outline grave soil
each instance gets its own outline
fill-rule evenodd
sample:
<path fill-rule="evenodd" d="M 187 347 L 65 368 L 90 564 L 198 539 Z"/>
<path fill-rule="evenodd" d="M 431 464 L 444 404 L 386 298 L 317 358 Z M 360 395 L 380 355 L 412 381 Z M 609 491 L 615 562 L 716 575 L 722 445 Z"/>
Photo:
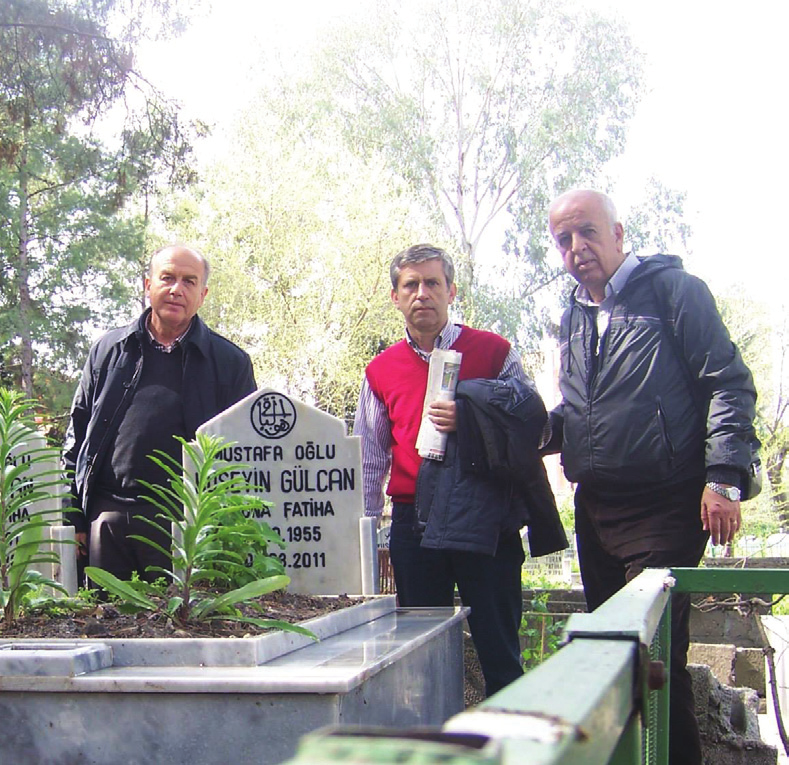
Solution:
<path fill-rule="evenodd" d="M 34 613 L 23 615 L 8 627 L 0 621 L 0 638 L 72 639 L 87 638 L 162 638 L 211 637 L 234 638 L 262 634 L 271 630 L 244 623 L 222 619 L 203 622 L 192 622 L 182 625 L 175 624 L 172 619 L 162 614 L 149 613 L 123 614 L 114 603 L 102 603 L 82 609 L 52 613 Z M 237 607 L 244 615 L 297 623 L 363 602 L 364 598 L 353 598 L 345 595 L 329 598 L 280 592 L 273 592 Z"/>

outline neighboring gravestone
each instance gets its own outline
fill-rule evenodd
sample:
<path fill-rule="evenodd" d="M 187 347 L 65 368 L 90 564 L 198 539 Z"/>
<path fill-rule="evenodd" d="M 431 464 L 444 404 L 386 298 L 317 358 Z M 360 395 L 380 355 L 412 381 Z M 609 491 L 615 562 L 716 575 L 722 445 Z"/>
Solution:
<path fill-rule="evenodd" d="M 311 406 L 270 389 L 261 389 L 200 427 L 197 432 L 221 436 L 234 444 L 222 450 L 221 458 L 228 463 L 248 466 L 237 470 L 250 484 L 262 487 L 261 494 L 274 505 L 259 515 L 288 543 L 285 550 L 274 549 L 273 554 L 283 562 L 291 583 L 288 588 L 292 592 L 308 594 L 374 594 L 377 586 L 377 564 L 374 520 L 363 517 L 363 503 L 360 438 L 347 435 L 342 421 Z"/>
<path fill-rule="evenodd" d="M 59 479 L 62 473 L 56 451 L 47 449 L 46 439 L 41 433 L 26 429 L 26 436 L 23 441 L 19 441 L 12 450 L 8 460 L 9 465 L 17 466 L 29 462 L 29 468 L 21 473 L 14 485 L 15 493 L 23 497 L 34 492 L 34 483 L 38 482 L 40 490 L 49 493 L 52 498 L 36 499 L 23 503 L 8 520 L 13 522 L 33 518 L 44 518 L 53 525 L 41 530 L 43 538 L 49 541 L 41 545 L 42 552 L 55 552 L 60 562 L 34 564 L 34 568 L 47 577 L 63 585 L 70 595 L 75 594 L 77 589 L 76 568 L 76 547 L 67 540 L 74 541 L 73 527 L 62 525 L 61 499 L 64 492 L 64 485 Z"/>

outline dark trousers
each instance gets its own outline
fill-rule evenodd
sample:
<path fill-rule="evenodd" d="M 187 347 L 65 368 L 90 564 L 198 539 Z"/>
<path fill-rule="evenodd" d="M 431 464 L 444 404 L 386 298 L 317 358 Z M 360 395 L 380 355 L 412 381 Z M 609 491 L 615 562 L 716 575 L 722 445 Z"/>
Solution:
<path fill-rule="evenodd" d="M 420 546 L 421 537 L 413 532 L 414 505 L 395 503 L 390 538 L 390 553 L 399 605 L 404 607 L 453 606 L 456 585 L 463 604 L 471 609 L 468 619 L 469 626 L 484 675 L 487 695 L 491 695 L 522 675 L 518 630 L 520 626 L 522 610 L 521 570 L 524 559 L 522 542 L 518 532 L 501 536 L 495 556 L 463 551 L 427 549 Z"/>
<path fill-rule="evenodd" d="M 138 535 L 154 541 L 167 551 L 172 544 L 169 538 L 137 516 L 144 516 L 163 524 L 162 519 L 155 519 L 158 509 L 148 504 L 125 505 L 109 499 L 99 497 L 91 501 L 89 537 L 89 565 L 101 568 L 124 580 L 130 580 L 135 571 L 142 580 L 150 582 L 165 575 L 159 571 L 147 571 L 148 566 L 155 566 L 170 570 L 172 565 L 166 555 L 143 541 L 132 539 L 129 535 Z"/>
<path fill-rule="evenodd" d="M 651 543 L 645 540 L 643 550 L 632 544 L 612 544 L 611 540 L 602 541 L 596 517 L 601 514 L 610 517 L 610 504 L 584 493 L 579 487 L 575 499 L 575 513 L 579 563 L 588 610 L 593 611 L 646 568 L 695 567 L 701 561 L 709 535 L 702 531 L 700 523 L 689 523 L 686 532 L 674 537 L 674 549 L 648 549 L 649 544 L 659 547 L 667 546 L 652 539 Z M 671 596 L 671 628 L 669 742 L 669 765 L 702 765 L 701 746 L 691 679 L 686 667 L 689 642 L 690 597 L 687 593 Z M 691 485 L 665 499 L 676 508 L 682 508 L 694 519 L 700 515 L 701 488 Z M 645 509 L 654 500 L 646 500 Z"/>

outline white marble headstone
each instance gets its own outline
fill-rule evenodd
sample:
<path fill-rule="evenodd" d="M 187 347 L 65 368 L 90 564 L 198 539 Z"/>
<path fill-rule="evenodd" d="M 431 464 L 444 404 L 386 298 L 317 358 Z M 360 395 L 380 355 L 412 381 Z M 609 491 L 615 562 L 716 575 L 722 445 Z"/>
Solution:
<path fill-rule="evenodd" d="M 269 551 L 281 559 L 291 582 L 289 591 L 305 594 L 370 594 L 376 591 L 376 555 L 374 527 L 371 519 L 363 517 L 363 504 L 360 438 L 346 435 L 345 424 L 340 420 L 311 406 L 271 389 L 261 389 L 201 426 L 197 432 L 221 436 L 235 444 L 222 450 L 221 457 L 227 463 L 245 465 L 240 474 L 251 484 L 262 487 L 265 499 L 274 505 L 259 518 L 276 530 L 287 544 L 285 551 L 275 548 Z"/>
<path fill-rule="evenodd" d="M 33 499 L 23 504 L 14 514 L 12 521 L 22 521 L 36 518 L 48 520 L 52 525 L 42 530 L 42 537 L 49 542 L 41 546 L 42 551 L 58 553 L 59 563 L 40 563 L 33 566 L 45 576 L 62 584 L 70 594 L 76 593 L 76 547 L 63 540 L 73 539 L 73 528 L 62 526 L 61 498 L 65 490 L 64 484 L 58 480 L 61 475 L 61 468 L 56 452 L 52 450 L 46 451 L 46 439 L 42 434 L 25 428 L 25 438 L 12 449 L 8 462 L 10 466 L 17 466 L 25 462 L 30 462 L 29 468 L 21 473 L 16 482 L 15 494 L 30 495 L 33 490 L 33 483 L 38 480 L 42 483 L 41 489 L 50 494 L 50 498 Z"/>

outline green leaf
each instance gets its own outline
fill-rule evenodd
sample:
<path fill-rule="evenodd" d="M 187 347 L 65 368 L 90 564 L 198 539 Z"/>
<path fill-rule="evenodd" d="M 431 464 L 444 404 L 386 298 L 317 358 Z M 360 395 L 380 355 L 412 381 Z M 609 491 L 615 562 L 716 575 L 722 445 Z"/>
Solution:
<path fill-rule="evenodd" d="M 318 642 L 319 638 L 310 630 L 299 625 L 280 620 L 241 616 L 214 616 L 208 617 L 208 620 L 213 620 L 232 621 L 252 624 L 258 627 L 263 628 L 277 629 L 304 635 Z"/>
<path fill-rule="evenodd" d="M 221 596 L 211 599 L 209 608 L 203 611 L 204 617 L 217 609 L 255 598 L 279 589 L 285 589 L 290 582 L 290 578 L 286 576 L 282 575 L 254 581 L 242 587 L 223 594 Z"/>
<path fill-rule="evenodd" d="M 156 611 L 157 607 L 156 603 L 139 592 L 130 584 L 117 578 L 112 574 L 100 568 L 89 566 L 85 568 L 85 573 L 92 581 L 111 594 L 136 607 L 147 610 Z"/>
<path fill-rule="evenodd" d="M 165 609 L 167 614 L 173 615 L 181 608 L 184 602 L 183 598 L 180 596 L 175 596 L 168 599 Z"/>

